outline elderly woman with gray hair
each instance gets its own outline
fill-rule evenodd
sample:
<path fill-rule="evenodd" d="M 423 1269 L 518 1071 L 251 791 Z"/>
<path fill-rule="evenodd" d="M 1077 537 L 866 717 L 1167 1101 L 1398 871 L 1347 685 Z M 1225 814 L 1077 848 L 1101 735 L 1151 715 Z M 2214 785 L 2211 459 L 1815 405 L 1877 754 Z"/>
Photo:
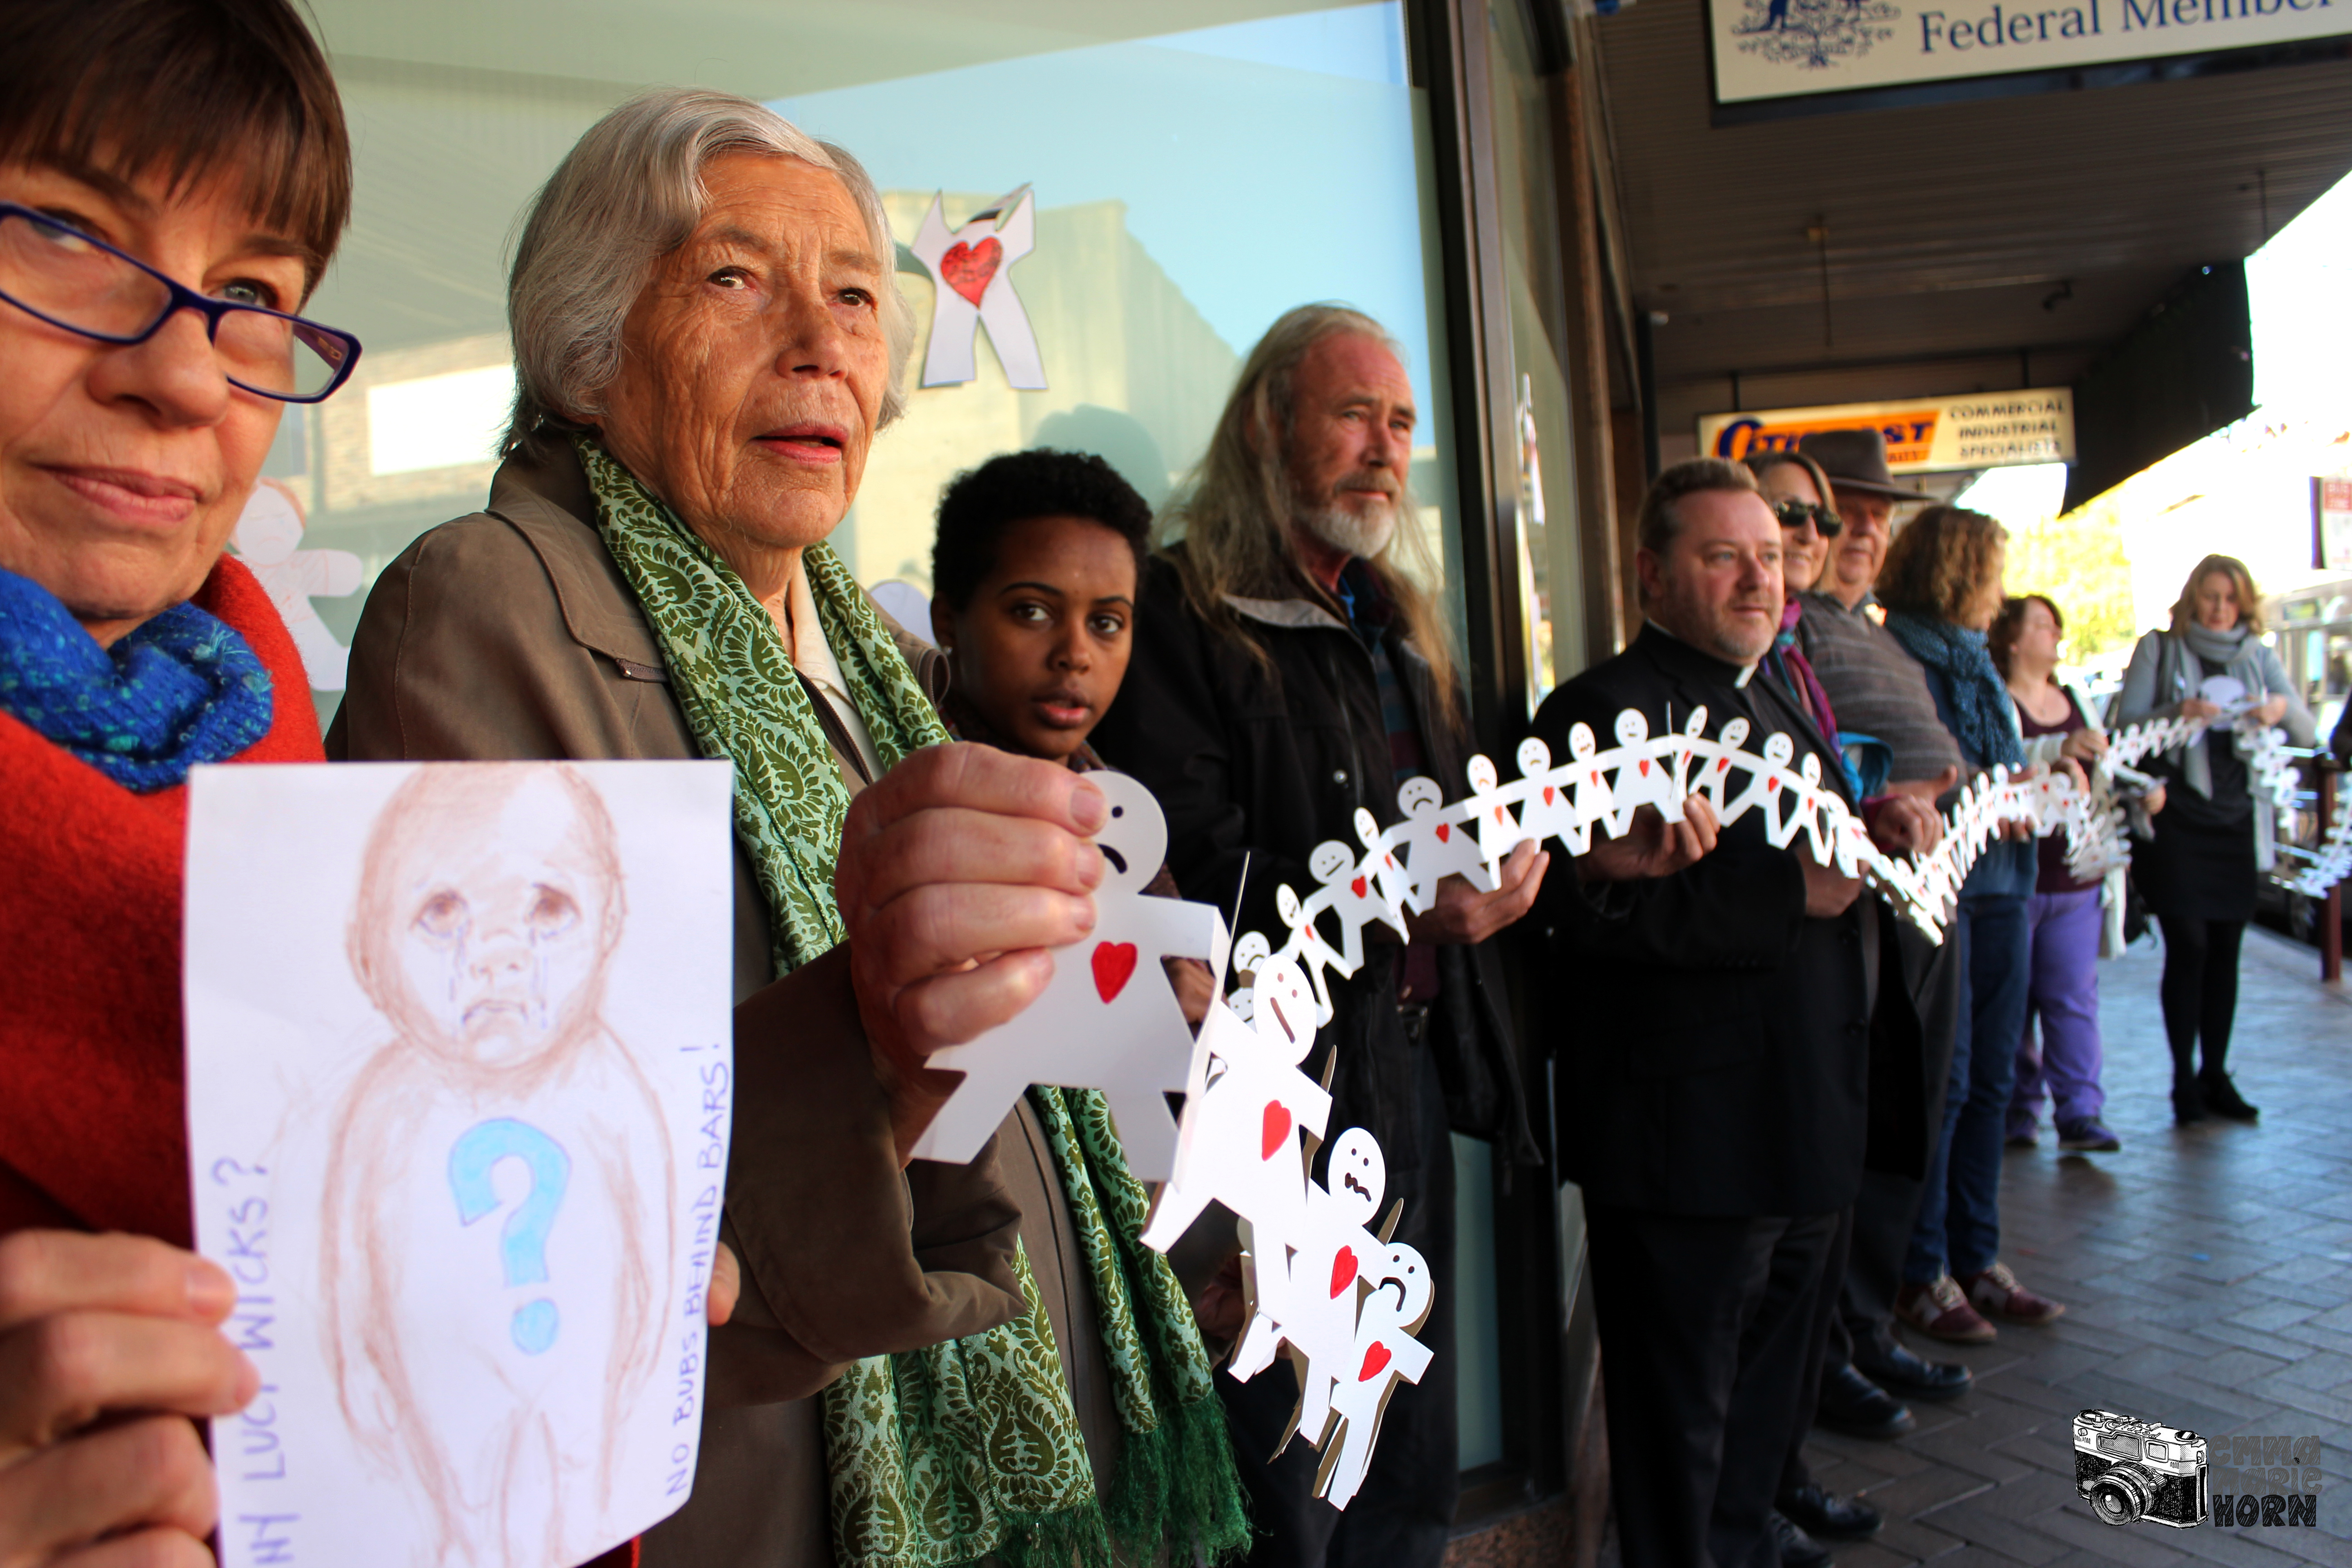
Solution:
<path fill-rule="evenodd" d="M 533 203 L 509 279 L 519 398 L 487 509 L 427 532 L 383 574 L 354 639 L 349 691 L 327 747 L 347 758 L 730 758 L 735 765 L 737 1099 L 722 1236 L 742 1264 L 735 1317 L 714 1333 L 701 1464 L 688 1505 L 640 1543 L 646 1563 L 1097 1563 L 1231 1547 L 1246 1532 L 1199 1333 L 1164 1262 L 1133 1242 L 1144 1203 L 1107 1121 L 1082 1104 L 1052 1125 L 1026 1100 L 980 1159 L 961 1168 L 905 1159 L 953 1078 L 925 1068 L 924 1056 L 1012 1016 L 1043 987 L 1054 948 L 1091 928 L 1101 794 L 1067 769 L 949 740 L 916 669 L 926 651 L 881 616 L 824 541 L 854 501 L 875 434 L 900 415 L 914 319 L 894 282 L 895 247 L 878 195 L 858 163 L 745 99 L 669 89 L 625 103 L 587 132 Z"/>

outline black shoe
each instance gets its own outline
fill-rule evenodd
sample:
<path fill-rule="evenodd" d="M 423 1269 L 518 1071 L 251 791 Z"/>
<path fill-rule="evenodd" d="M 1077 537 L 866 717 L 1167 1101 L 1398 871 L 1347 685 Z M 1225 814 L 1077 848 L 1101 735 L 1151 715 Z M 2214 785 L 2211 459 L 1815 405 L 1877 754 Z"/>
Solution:
<path fill-rule="evenodd" d="M 2252 1121 L 2259 1118 L 2258 1109 L 2245 1100 L 2239 1093 L 2226 1072 L 2209 1071 L 2200 1075 L 2198 1080 L 2198 1089 L 2205 1109 L 2212 1114 L 2234 1121 Z"/>
<path fill-rule="evenodd" d="M 1780 1513 L 1811 1535 L 1822 1539 L 1845 1540 L 1864 1539 L 1877 1532 L 1884 1521 L 1878 1509 L 1858 1499 L 1842 1498 L 1817 1484 L 1810 1482 L 1802 1488 L 1780 1493 L 1774 1505 Z"/>
<path fill-rule="evenodd" d="M 1814 1424 L 1845 1435 L 1878 1440 L 1891 1440 L 1916 1428 L 1916 1421 L 1907 1408 L 1849 1363 L 1823 1370 Z"/>
<path fill-rule="evenodd" d="M 2202 1094 L 2196 1080 L 2176 1079 L 2171 1097 L 2177 1127 L 2200 1122 L 2206 1119 L 2207 1111 Z"/>
<path fill-rule="evenodd" d="M 1832 1561 L 1832 1552 L 1794 1522 L 1778 1511 L 1768 1513 L 1768 1525 L 1776 1545 L 1780 1568 L 1826 1568 Z"/>
<path fill-rule="evenodd" d="M 1931 1362 L 1897 1344 L 1885 1359 L 1856 1363 L 1864 1375 L 1891 1394 L 1903 1398 L 1939 1401 L 1957 1398 L 1971 1385 L 1971 1374 L 1967 1367 L 1958 1363 Z"/>

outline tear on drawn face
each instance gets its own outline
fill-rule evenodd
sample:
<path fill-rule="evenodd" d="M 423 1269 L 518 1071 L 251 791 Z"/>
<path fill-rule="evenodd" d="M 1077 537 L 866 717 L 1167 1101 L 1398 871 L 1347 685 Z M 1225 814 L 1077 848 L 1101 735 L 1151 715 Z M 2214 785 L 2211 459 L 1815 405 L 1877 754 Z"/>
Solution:
<path fill-rule="evenodd" d="M 490 766 L 421 768 L 387 805 L 373 838 L 350 939 L 356 968 L 375 1003 L 407 1036 L 442 1058 L 499 1071 L 540 1060 L 584 1034 L 601 1005 L 605 970 L 621 923 L 622 889 L 611 824 L 593 789 L 567 768 Z"/>

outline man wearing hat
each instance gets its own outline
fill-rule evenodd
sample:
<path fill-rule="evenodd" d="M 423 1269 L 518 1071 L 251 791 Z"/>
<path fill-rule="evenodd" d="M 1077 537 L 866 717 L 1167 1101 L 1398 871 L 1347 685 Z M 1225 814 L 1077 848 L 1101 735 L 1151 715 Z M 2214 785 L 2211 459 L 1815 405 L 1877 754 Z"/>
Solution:
<path fill-rule="evenodd" d="M 1907 1243 L 1934 1153 L 1953 1047 L 1963 967 L 1905 921 L 1882 909 L 1880 954 L 1872 1019 L 1871 1089 L 1874 1128 L 1865 1176 L 1854 1206 L 1845 1282 L 1831 1322 L 1817 1420 L 1851 1434 L 1891 1439 L 1916 1425 L 1899 1399 L 1950 1399 L 1969 1386 L 1969 1373 L 1961 1364 L 1927 1361 L 1896 1342 L 1894 1307 Z M 1803 594 L 1798 636 L 1845 734 L 1873 736 L 1891 749 L 1892 765 L 1882 792 L 1912 794 L 1933 802 L 1958 784 L 1961 760 L 1916 661 L 1883 626 L 1872 588 L 1887 548 L 1895 506 L 1931 499 L 1895 482 L 1879 430 L 1823 431 L 1804 437 L 1798 449 L 1820 464 L 1835 491 L 1830 499 L 1843 523 L 1815 590 Z M 1799 1498 L 1783 1498 L 1782 1510 L 1821 1534 L 1846 1534 Z M 1936 1337 L 1969 1337 L 1990 1329 L 1964 1302 L 1960 1311 L 1976 1322 L 1937 1323 Z"/>

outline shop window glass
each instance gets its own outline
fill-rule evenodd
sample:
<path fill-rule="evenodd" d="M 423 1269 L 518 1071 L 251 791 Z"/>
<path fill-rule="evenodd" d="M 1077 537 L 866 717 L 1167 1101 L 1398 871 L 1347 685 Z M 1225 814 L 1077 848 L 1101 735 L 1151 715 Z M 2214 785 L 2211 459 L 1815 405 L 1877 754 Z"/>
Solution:
<path fill-rule="evenodd" d="M 1072 18 L 1069 6 L 1035 0 L 965 10 L 518 0 L 488 8 L 450 0 L 315 0 L 352 124 L 357 178 L 354 226 L 310 312 L 360 334 L 367 353 L 352 384 L 308 417 L 290 417 L 268 470 L 307 517 L 306 550 L 341 552 L 312 605 L 331 639 L 346 645 L 376 574 L 422 531 L 484 504 L 513 383 L 504 321 L 504 258 L 523 205 L 583 130 L 643 83 L 700 82 L 759 99 L 860 157 L 883 190 L 901 248 L 901 282 L 924 325 L 908 375 L 922 379 L 936 283 L 909 253 L 934 198 L 954 228 L 1010 191 L 1034 199 L 1034 250 L 1004 268 L 1034 331 L 1044 389 L 1015 390 L 990 331 L 978 333 L 971 381 L 913 390 L 909 416 L 878 438 L 856 506 L 834 541 L 862 580 L 928 589 L 931 514 L 942 482 L 995 453 L 1043 443 L 1100 451 L 1157 504 L 1200 454 L 1242 357 L 1283 310 L 1313 300 L 1344 300 L 1383 321 L 1400 341 L 1421 408 L 1413 480 L 1441 558 L 1455 558 L 1446 513 L 1454 494 L 1442 365 L 1423 97 L 1407 84 L 1401 4 L 1307 9 L 1260 0 L 1196 0 L 1151 8 L 1149 23 Z M 331 670 L 314 671 L 322 718 L 341 698 Z"/>
<path fill-rule="evenodd" d="M 1496 177 L 1507 286 L 1518 460 L 1518 576 L 1528 637 L 1528 713 L 1553 687 L 1582 668 L 1586 643 L 1577 546 L 1577 519 L 1569 385 L 1561 357 L 1567 340 L 1551 107 L 1523 0 L 1496 0 L 1488 7 Z"/>

